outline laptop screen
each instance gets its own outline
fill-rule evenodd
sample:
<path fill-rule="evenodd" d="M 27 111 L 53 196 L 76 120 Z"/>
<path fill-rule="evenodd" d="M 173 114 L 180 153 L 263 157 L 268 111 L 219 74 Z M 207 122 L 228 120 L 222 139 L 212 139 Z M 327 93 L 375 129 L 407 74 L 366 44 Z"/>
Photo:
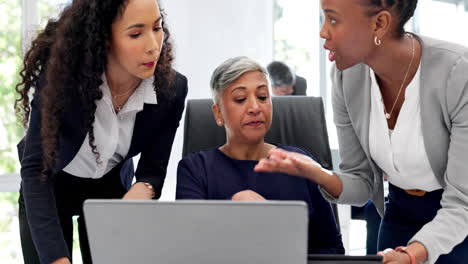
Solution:
<path fill-rule="evenodd" d="M 115 264 L 126 263 L 203 263 L 207 264 L 232 263 L 272 263 L 307 264 L 307 228 L 308 216 L 307 205 L 303 202 L 278 202 L 274 201 L 258 202 L 208 201 L 203 200 L 167 202 L 147 201 L 98 200 L 87 200 L 84 205 L 84 212 L 93 263 L 111 263 Z"/>

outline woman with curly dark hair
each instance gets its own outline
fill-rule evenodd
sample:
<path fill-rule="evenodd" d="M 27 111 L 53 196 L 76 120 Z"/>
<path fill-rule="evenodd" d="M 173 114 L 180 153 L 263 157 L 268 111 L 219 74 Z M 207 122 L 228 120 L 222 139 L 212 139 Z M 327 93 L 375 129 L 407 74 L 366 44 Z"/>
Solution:
<path fill-rule="evenodd" d="M 20 96 L 16 103 L 17 110 L 22 113 L 24 126 L 28 128 L 25 138 L 18 146 L 21 161 L 20 226 L 25 263 L 71 263 L 73 225 L 72 216 L 78 216 L 81 251 L 84 263 L 91 263 L 82 210 L 84 199 L 96 198 L 152 199 L 160 197 L 173 140 L 183 111 L 187 88 L 187 79 L 172 68 L 173 57 L 170 36 L 157 0 L 75 0 L 63 10 L 58 20 L 51 20 L 33 42 L 24 59 L 24 67 L 21 73 L 22 80 L 16 88 Z M 129 186 L 134 174 L 132 156 L 142 153 L 135 173 L 136 183 Z M 33 101 L 28 102 L 33 90 Z"/>

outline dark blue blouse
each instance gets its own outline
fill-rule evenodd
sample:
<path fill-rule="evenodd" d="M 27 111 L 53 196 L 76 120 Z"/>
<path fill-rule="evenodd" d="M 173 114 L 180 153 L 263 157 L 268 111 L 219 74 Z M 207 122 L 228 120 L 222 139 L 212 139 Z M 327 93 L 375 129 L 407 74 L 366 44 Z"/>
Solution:
<path fill-rule="evenodd" d="M 230 200 L 235 193 L 245 190 L 252 190 L 269 200 L 301 200 L 307 203 L 309 211 L 308 250 L 309 254 L 345 254 L 340 234 L 337 229 L 335 219 L 330 205 L 321 195 L 316 184 L 306 179 L 282 173 L 266 173 L 256 172 L 252 169 L 259 162 L 254 160 L 238 160 L 230 158 L 217 148 L 213 148 L 189 154 L 180 161 L 178 166 L 177 177 L 176 199 L 199 199 Z M 312 156 L 299 148 L 284 145 L 277 146 L 288 151 L 292 151 Z"/>

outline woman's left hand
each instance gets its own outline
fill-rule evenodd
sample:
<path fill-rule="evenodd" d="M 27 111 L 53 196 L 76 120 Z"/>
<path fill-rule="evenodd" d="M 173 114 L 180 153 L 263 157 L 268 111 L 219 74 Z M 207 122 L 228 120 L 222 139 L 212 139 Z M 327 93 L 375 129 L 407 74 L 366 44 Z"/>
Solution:
<path fill-rule="evenodd" d="M 383 256 L 383 264 L 410 264 L 411 262 L 409 255 L 403 252 L 398 252 L 390 248 L 389 248 L 379 252 L 378 251 L 377 255 Z"/>
<path fill-rule="evenodd" d="M 149 187 L 145 185 L 145 183 L 140 182 L 136 182 L 124 196 L 122 199 L 125 200 L 151 200 L 153 196 L 153 192 Z"/>

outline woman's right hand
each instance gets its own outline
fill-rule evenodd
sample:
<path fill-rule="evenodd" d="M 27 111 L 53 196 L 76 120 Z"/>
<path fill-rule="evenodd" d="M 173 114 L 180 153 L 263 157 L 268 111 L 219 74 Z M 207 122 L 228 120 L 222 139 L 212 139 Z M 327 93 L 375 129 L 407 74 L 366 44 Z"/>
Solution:
<path fill-rule="evenodd" d="M 264 197 L 257 193 L 251 190 L 246 190 L 238 192 L 232 196 L 231 200 L 236 201 L 261 201 L 266 200 Z"/>
<path fill-rule="evenodd" d="M 255 167 L 254 170 L 258 172 L 280 172 L 292 175 L 299 176 L 315 181 L 314 176 L 323 169 L 322 168 L 321 165 L 308 156 L 295 152 L 290 152 L 279 148 L 275 148 L 269 152 L 268 158 L 262 159 L 259 162 Z"/>
<path fill-rule="evenodd" d="M 342 182 L 333 172 L 322 168 L 320 164 L 314 161 L 311 157 L 295 152 L 290 152 L 279 148 L 275 148 L 269 152 L 268 158 L 260 160 L 258 164 L 255 166 L 254 170 L 258 172 L 279 172 L 302 177 L 310 180 L 320 185 L 330 194 L 337 199 L 342 192 Z"/>
<path fill-rule="evenodd" d="M 70 260 L 66 257 L 61 257 L 63 258 L 58 259 L 51 263 L 52 264 L 71 264 Z"/>

